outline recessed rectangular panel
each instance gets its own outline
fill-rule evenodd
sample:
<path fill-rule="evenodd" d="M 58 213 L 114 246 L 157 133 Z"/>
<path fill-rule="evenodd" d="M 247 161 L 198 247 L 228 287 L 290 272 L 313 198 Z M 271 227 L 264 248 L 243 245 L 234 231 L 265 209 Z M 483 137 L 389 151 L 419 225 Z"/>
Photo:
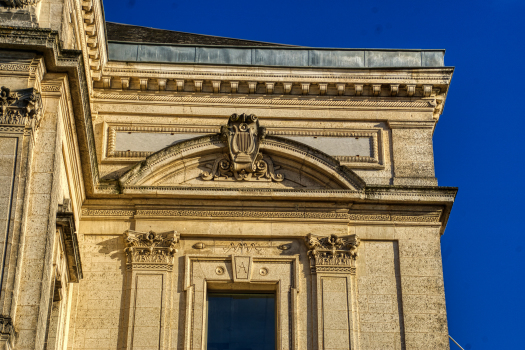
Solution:
<path fill-rule="evenodd" d="M 148 152 L 155 152 L 172 145 L 197 137 L 205 135 L 206 134 L 173 133 L 175 134 L 159 133 L 122 132 L 117 132 L 116 135 L 115 151 Z"/>
<path fill-rule="evenodd" d="M 275 294 L 246 294 L 224 293 L 208 293 L 207 343 L 207 350 L 274 350 L 276 342 L 275 331 Z"/>
<path fill-rule="evenodd" d="M 139 348 L 145 350 L 160 349 L 160 335 L 161 325 L 162 303 L 163 279 L 163 275 L 140 275 L 139 273 L 136 277 L 133 329 L 132 348 Z"/>
<path fill-rule="evenodd" d="M 360 311 L 359 316 L 360 328 L 362 336 L 367 339 L 366 348 L 375 349 L 401 349 L 404 341 L 404 330 L 401 293 L 401 287 L 399 271 L 399 260 L 397 242 L 391 241 L 362 241 L 359 248 L 360 254 L 358 263 L 359 275 L 357 282 L 358 300 Z M 382 333 L 382 337 L 376 336 Z"/>
<path fill-rule="evenodd" d="M 322 277 L 322 296 L 323 332 L 323 349 L 350 349 L 349 307 L 348 304 L 348 298 L 349 292 L 347 286 L 347 278 L 340 278 Z"/>
<path fill-rule="evenodd" d="M 304 136 L 286 136 L 286 138 L 305 144 L 332 156 L 348 156 L 373 157 L 373 149 L 371 137 L 326 137 Z"/>

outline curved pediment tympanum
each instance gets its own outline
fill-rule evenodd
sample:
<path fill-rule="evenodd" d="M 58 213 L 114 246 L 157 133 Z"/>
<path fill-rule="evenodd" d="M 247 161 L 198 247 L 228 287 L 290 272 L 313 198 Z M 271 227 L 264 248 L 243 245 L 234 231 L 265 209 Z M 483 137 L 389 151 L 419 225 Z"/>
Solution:
<path fill-rule="evenodd" d="M 222 127 L 220 134 L 198 137 L 166 148 L 151 155 L 122 175 L 119 181 L 123 188 L 135 187 L 178 187 L 182 186 L 235 188 L 240 187 L 265 188 L 314 189 L 335 189 L 360 190 L 364 188 L 365 182 L 349 169 L 340 165 L 339 161 L 324 153 L 301 143 L 278 137 L 267 136 L 264 128 L 260 127 L 257 118 L 252 115 L 234 115 L 230 117 L 228 124 Z"/>

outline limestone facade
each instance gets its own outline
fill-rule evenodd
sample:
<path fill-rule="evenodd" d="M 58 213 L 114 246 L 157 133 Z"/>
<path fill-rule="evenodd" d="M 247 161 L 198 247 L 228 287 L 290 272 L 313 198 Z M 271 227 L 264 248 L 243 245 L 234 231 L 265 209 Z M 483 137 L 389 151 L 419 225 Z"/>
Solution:
<path fill-rule="evenodd" d="M 442 52 L 438 50 L 335 50 L 291 47 L 249 42 L 240 45 L 160 44 L 121 42 L 107 37 L 101 0 L 4 0 L 0 2 L 0 264 L 0 346 L 4 349 L 187 349 L 206 349 L 207 295 L 210 291 L 272 292 L 276 299 L 276 349 L 310 350 L 323 349 L 399 350 L 449 349 L 440 243 L 458 189 L 438 186 L 434 170 L 432 136 L 444 106 L 454 68 L 444 66 Z"/>

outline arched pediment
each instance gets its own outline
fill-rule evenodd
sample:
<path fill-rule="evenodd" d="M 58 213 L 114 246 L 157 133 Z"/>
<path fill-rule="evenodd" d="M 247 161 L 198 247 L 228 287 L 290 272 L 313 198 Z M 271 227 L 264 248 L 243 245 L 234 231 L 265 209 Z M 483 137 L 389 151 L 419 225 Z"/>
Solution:
<path fill-rule="evenodd" d="M 149 188 L 190 186 L 195 187 L 216 187 L 233 188 L 240 187 L 263 188 L 318 189 L 363 190 L 365 182 L 351 170 L 340 165 L 339 161 L 320 151 L 301 143 L 283 138 L 265 135 L 265 129 L 260 127 L 255 116 L 239 115 L 236 120 L 232 115 L 228 125 L 224 126 L 220 134 L 198 137 L 163 149 L 151 155 L 122 175 L 119 181 L 122 188 L 143 187 Z"/>
<path fill-rule="evenodd" d="M 228 153 L 227 143 L 218 135 L 198 137 L 166 148 L 151 155 L 122 175 L 119 180 L 122 187 L 156 187 L 179 186 L 226 187 L 263 187 L 309 189 L 337 189 L 360 190 L 366 185 L 361 178 L 349 169 L 341 166 L 337 160 L 304 144 L 278 137 L 269 136 L 261 143 L 260 148 L 263 158 L 273 169 L 267 172 L 268 176 L 262 172 L 256 173 L 249 179 L 236 179 L 233 173 L 220 172 L 221 160 L 227 159 Z"/>

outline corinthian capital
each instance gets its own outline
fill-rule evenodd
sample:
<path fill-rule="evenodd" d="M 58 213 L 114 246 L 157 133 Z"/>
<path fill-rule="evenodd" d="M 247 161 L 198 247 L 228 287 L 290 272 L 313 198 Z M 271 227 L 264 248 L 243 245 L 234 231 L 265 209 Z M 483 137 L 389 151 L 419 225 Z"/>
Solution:
<path fill-rule="evenodd" d="M 355 263 L 357 256 L 357 251 L 360 241 L 356 235 L 340 236 L 333 234 L 329 236 L 321 236 L 310 234 L 305 238 L 308 251 L 308 255 L 310 259 L 310 264 L 312 273 L 322 272 L 341 273 L 355 273 Z"/>
<path fill-rule="evenodd" d="M 128 269 L 142 268 L 151 269 L 164 269 L 171 270 L 173 263 L 173 257 L 177 250 L 176 248 L 180 239 L 179 233 L 173 231 L 162 233 L 156 233 L 152 231 L 146 232 L 139 232 L 131 230 L 127 230 L 124 234 L 126 247 L 125 251 L 127 258 Z"/>
<path fill-rule="evenodd" d="M 39 0 L 2 0 L 2 2 L 6 4 L 8 7 L 17 8 L 22 8 L 30 6 L 34 6 L 38 4 L 41 1 Z"/>
<path fill-rule="evenodd" d="M 41 95 L 32 88 L 20 90 L 16 92 L 12 92 L 8 87 L 1 87 L 0 92 L 0 124 L 30 125 L 33 120 L 37 126 L 41 116 L 42 108 Z"/>

